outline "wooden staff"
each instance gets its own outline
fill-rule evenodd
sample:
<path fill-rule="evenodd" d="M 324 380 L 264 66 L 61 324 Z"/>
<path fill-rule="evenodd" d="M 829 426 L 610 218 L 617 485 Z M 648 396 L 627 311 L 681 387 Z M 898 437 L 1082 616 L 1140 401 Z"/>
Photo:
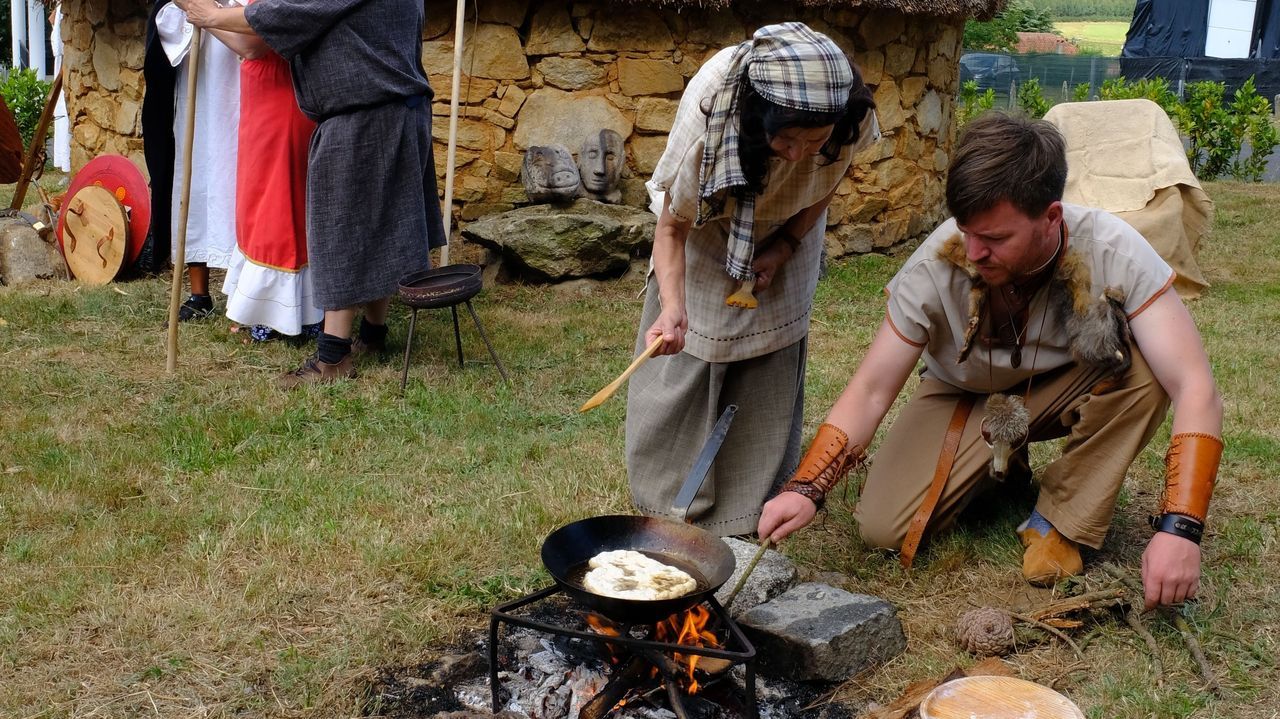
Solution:
<path fill-rule="evenodd" d="M 449 240 L 451 229 L 453 190 L 454 186 L 458 120 L 459 112 L 461 76 L 461 66 L 464 42 L 464 32 L 466 0 L 457 0 L 455 22 L 455 37 L 454 60 L 451 83 L 450 115 L 447 152 L 445 188 L 443 204 L 443 226 L 446 242 L 441 252 L 441 265 L 449 265 Z"/>
<path fill-rule="evenodd" d="M 183 172 L 179 208 L 178 229 L 174 251 L 168 325 L 166 370 L 171 373 L 175 371 L 177 362 L 178 319 L 184 266 L 192 166 L 192 151 L 195 128 L 196 94 L 201 34 L 201 28 L 194 28 L 188 55 L 188 83 L 186 101 L 185 134 L 183 149 Z"/>
<path fill-rule="evenodd" d="M 15 188 L 10 208 L 14 210 L 21 210 L 29 184 L 37 168 L 37 158 L 41 155 L 40 150 L 44 147 L 48 126 L 51 121 L 55 106 L 62 87 L 62 72 L 59 72 L 52 81 L 50 92 L 34 132 L 30 146 L 27 151 L 20 176 Z"/>

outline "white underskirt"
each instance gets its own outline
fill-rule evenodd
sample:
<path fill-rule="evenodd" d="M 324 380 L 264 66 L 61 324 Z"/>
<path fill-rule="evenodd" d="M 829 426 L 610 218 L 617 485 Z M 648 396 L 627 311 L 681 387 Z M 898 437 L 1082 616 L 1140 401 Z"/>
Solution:
<path fill-rule="evenodd" d="M 233 250 L 222 290 L 227 297 L 226 314 L 229 319 L 246 326 L 264 325 L 284 335 L 299 335 L 303 325 L 314 324 L 323 320 L 323 310 L 316 305 L 311 271 L 307 266 L 296 272 L 289 272 L 253 263 L 236 246 Z"/>

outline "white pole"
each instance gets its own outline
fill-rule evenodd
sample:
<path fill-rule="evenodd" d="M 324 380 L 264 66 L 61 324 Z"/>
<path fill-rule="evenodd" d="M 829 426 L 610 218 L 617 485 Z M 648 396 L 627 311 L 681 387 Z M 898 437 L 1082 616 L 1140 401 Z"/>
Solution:
<path fill-rule="evenodd" d="M 17 68 L 26 67 L 23 47 L 27 36 L 26 24 L 27 16 L 25 0 L 10 0 L 11 34 L 11 67 Z"/>
<path fill-rule="evenodd" d="M 442 214 L 446 244 L 451 234 L 452 206 L 455 171 L 456 151 L 461 79 L 461 66 L 463 50 L 466 0 L 457 0 L 455 20 L 455 41 L 451 94 L 445 189 Z M 449 247 L 447 243 L 441 250 L 441 265 L 449 265 Z"/>
<path fill-rule="evenodd" d="M 46 59 L 46 21 L 44 4 L 37 2 L 28 2 L 26 6 L 27 14 L 27 26 L 29 67 L 33 68 L 39 78 L 44 79 L 49 74 Z"/>

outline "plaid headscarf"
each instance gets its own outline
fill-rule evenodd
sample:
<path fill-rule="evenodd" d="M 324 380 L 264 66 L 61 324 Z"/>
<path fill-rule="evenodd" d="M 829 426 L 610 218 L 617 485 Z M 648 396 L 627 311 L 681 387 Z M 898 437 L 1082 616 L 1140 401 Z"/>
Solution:
<path fill-rule="evenodd" d="M 748 185 L 739 157 L 738 93 L 744 74 L 756 92 L 770 102 L 786 108 L 825 113 L 839 112 L 847 106 L 854 74 L 843 51 L 828 37 L 799 22 L 788 22 L 763 27 L 756 31 L 752 39 L 739 44 L 733 53 L 723 86 L 713 98 L 707 125 L 706 139 L 700 173 L 698 225 L 721 211 L 728 193 L 716 196 L 721 190 Z M 734 278 L 744 280 L 754 278 L 752 267 L 754 251 L 754 198 L 750 192 L 740 197 L 730 224 L 725 270 Z"/>

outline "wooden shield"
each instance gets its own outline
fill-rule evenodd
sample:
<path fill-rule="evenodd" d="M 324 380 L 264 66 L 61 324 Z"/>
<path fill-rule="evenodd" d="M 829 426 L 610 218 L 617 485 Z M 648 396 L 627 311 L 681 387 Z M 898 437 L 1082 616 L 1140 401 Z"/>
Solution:
<path fill-rule="evenodd" d="M 114 279 L 123 264 L 128 242 L 128 220 L 124 207 L 110 190 L 91 184 L 81 189 L 63 202 L 60 225 L 63 229 L 63 251 L 72 274 L 87 285 L 103 285 Z"/>
<path fill-rule="evenodd" d="M 932 691 L 919 706 L 920 719 L 1021 719 L 1035 716 L 1039 719 L 1084 719 L 1084 715 L 1075 704 L 1061 694 L 1040 684 L 1012 677 L 1000 676 L 974 676 L 960 678 L 941 685 Z"/>
<path fill-rule="evenodd" d="M 65 196 L 69 199 L 85 187 L 95 186 L 107 189 L 129 212 L 126 256 L 123 264 L 130 265 L 136 261 L 141 251 L 150 227 L 151 212 L 149 187 L 146 180 L 132 161 L 122 155 L 104 154 L 92 159 L 75 176 Z M 59 241 L 65 244 L 65 213 L 58 218 L 57 233 Z"/>

